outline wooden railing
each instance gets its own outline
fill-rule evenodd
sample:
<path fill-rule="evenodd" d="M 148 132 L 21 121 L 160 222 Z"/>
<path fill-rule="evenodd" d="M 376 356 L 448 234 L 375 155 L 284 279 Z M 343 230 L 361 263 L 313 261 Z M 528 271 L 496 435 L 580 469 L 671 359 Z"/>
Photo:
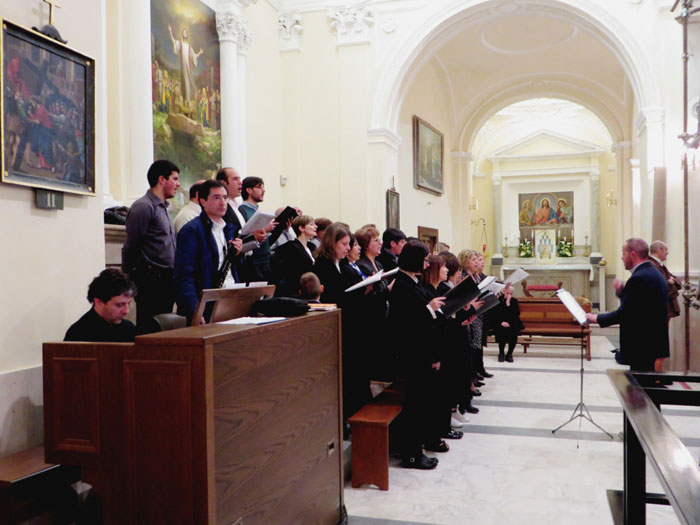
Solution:
<path fill-rule="evenodd" d="M 675 405 L 700 406 L 700 390 L 678 390 L 661 386 L 657 381 L 668 381 L 700 384 L 700 374 L 673 374 L 608 370 L 608 375 L 621 402 L 624 414 L 624 491 L 608 490 L 608 497 L 615 524 L 646 524 L 646 504 L 663 504 L 672 506 L 680 522 L 684 524 L 700 524 L 700 466 L 662 415 L 659 407 L 664 404 Z M 648 458 L 666 494 L 646 493 L 646 461 Z"/>

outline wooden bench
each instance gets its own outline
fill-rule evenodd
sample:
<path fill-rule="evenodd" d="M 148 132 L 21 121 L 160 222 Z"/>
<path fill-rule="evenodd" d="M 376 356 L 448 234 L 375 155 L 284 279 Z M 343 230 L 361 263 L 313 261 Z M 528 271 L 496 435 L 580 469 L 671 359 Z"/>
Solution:
<path fill-rule="evenodd" d="M 526 298 L 518 298 L 520 309 L 520 318 L 526 328 L 521 332 L 518 342 L 523 345 L 525 354 L 530 344 L 555 345 L 574 345 L 585 351 L 587 360 L 591 360 L 590 347 L 590 328 L 582 328 L 558 298 Z M 591 305 L 590 301 L 578 299 L 579 303 L 587 313 L 591 311 Z"/>
<path fill-rule="evenodd" d="M 402 385 L 398 384 L 393 384 L 348 419 L 351 426 L 352 440 L 351 456 L 352 460 L 352 487 L 356 488 L 366 484 L 374 484 L 382 490 L 389 490 L 389 426 L 401 412 L 406 393 Z"/>
<path fill-rule="evenodd" d="M 37 446 L 0 459 L 0 525 L 7 525 L 26 522 L 35 518 L 42 523 L 69 523 L 75 508 L 76 494 L 69 486 L 80 479 L 79 468 L 44 463 L 44 446 Z"/>

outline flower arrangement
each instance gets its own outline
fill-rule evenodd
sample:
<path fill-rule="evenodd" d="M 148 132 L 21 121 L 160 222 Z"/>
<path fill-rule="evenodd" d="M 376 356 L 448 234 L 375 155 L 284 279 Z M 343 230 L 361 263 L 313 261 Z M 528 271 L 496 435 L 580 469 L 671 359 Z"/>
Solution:
<path fill-rule="evenodd" d="M 573 257 L 573 242 L 565 238 L 558 241 L 557 247 L 557 257 Z"/>
<path fill-rule="evenodd" d="M 530 240 L 526 239 L 521 241 L 518 246 L 518 256 L 522 258 L 529 258 L 533 257 L 533 246 Z"/>

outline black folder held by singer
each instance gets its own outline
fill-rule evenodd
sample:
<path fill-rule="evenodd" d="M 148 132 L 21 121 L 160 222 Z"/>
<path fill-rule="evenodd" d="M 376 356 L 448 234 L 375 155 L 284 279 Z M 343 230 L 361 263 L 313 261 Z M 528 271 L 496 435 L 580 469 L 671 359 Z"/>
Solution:
<path fill-rule="evenodd" d="M 440 309 L 446 317 L 451 316 L 480 295 L 481 291 L 475 281 L 470 277 L 466 277 L 461 281 L 445 295 L 445 303 Z"/>

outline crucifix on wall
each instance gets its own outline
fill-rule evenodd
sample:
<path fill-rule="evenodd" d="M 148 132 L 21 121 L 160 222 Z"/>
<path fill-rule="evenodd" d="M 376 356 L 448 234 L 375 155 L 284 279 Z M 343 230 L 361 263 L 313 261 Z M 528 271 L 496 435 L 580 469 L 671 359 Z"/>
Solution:
<path fill-rule="evenodd" d="M 42 1 L 48 4 L 49 4 L 49 25 L 53 25 L 54 8 L 61 8 L 62 6 L 55 1 L 57 0 L 44 0 Z"/>

